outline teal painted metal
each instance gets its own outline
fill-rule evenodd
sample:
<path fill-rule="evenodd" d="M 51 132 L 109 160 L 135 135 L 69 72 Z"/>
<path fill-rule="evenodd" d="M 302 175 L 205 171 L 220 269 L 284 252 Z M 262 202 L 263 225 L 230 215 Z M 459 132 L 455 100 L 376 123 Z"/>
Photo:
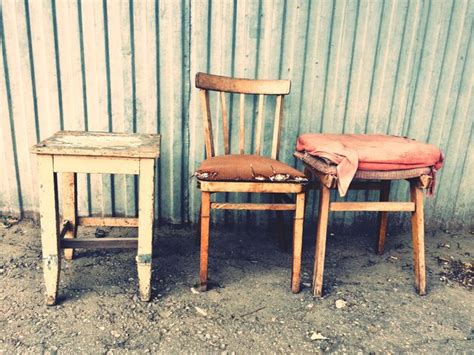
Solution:
<path fill-rule="evenodd" d="M 79 129 L 139 132 L 160 132 L 163 136 L 162 156 L 158 165 L 157 210 L 161 221 L 177 223 L 196 221 L 199 205 L 199 194 L 191 175 L 204 156 L 200 105 L 193 82 L 196 71 L 251 78 L 287 78 L 292 80 L 292 91 L 285 103 L 281 159 L 295 165 L 292 153 L 296 136 L 302 132 L 360 132 L 405 135 L 440 146 L 447 155 L 446 164 L 438 176 L 438 193 L 427 201 L 427 221 L 432 226 L 472 226 L 473 215 L 473 85 L 474 77 L 473 32 L 474 2 L 469 0 L 449 1 L 370 1 L 293 1 L 275 0 L 219 1 L 197 0 L 167 1 L 1 0 L 0 111 L 0 207 L 3 214 L 37 213 L 36 161 L 29 153 L 30 146 L 60 129 Z M 79 180 L 80 192 L 79 207 L 82 214 L 132 215 L 136 213 L 136 181 L 128 176 L 83 176 Z M 363 213 L 334 214 L 333 226 L 365 222 L 372 217 Z M 255 214 L 226 212 L 226 217 L 243 222 Z M 406 198 L 406 186 L 398 184 L 392 192 L 392 198 Z M 346 200 L 376 198 L 376 194 L 350 193 Z M 396 213 L 390 222 L 397 227 L 406 222 L 406 216 Z M 315 201 L 311 192 L 307 216 L 314 219 Z M 255 113 L 256 103 L 247 110 L 247 118 Z M 235 99 L 231 104 L 231 113 L 237 112 Z M 236 139 L 236 128 L 232 127 L 231 138 Z M 253 127 L 248 124 L 249 139 Z"/>

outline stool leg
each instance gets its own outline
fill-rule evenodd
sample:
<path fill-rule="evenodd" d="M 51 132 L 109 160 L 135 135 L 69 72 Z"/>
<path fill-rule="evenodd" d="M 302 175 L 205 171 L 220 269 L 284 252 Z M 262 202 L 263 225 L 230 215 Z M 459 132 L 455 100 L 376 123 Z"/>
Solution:
<path fill-rule="evenodd" d="M 317 297 L 322 297 L 323 278 L 326 243 L 327 230 L 329 213 L 330 191 L 325 185 L 321 184 L 320 187 L 320 194 L 318 222 L 317 231 L 316 244 L 314 268 L 313 281 L 313 295 Z"/>
<path fill-rule="evenodd" d="M 377 251 L 380 256 L 384 253 L 385 240 L 387 232 L 388 220 L 388 212 L 379 212 L 379 233 L 378 246 Z M 382 186 L 380 193 L 380 199 L 378 199 L 382 202 L 389 201 L 390 188 L 391 182 L 390 180 L 384 180 L 381 182 Z"/>
<path fill-rule="evenodd" d="M 57 177 L 53 170 L 53 157 L 50 155 L 38 155 L 40 189 L 39 193 L 41 225 L 42 252 L 43 256 L 43 269 L 46 292 L 46 305 L 52 305 L 56 304 L 60 270 L 60 266 L 58 218 L 57 183 Z"/>
<path fill-rule="evenodd" d="M 203 292 L 207 290 L 208 272 L 208 259 L 209 239 L 210 217 L 210 203 L 211 205 L 210 196 L 210 192 L 203 191 L 201 197 L 201 220 L 200 224 L 201 228 L 200 256 L 200 271 L 199 290 Z"/>
<path fill-rule="evenodd" d="M 421 295 L 425 295 L 426 293 L 425 255 L 424 246 L 424 216 L 423 195 L 423 191 L 416 180 L 410 180 L 410 189 L 411 201 L 415 203 L 415 210 L 412 214 L 411 218 L 412 226 L 412 234 L 414 257 L 415 280 L 417 292 Z"/>
<path fill-rule="evenodd" d="M 75 173 L 62 173 L 61 176 L 62 184 L 61 182 L 62 192 L 62 208 L 63 220 L 69 221 L 70 228 L 65 234 L 64 238 L 75 238 L 77 233 L 77 188 L 76 186 L 77 182 L 77 178 Z M 64 249 L 64 260 L 72 260 L 73 258 L 74 249 Z"/>
<path fill-rule="evenodd" d="M 151 285 L 153 234 L 154 212 L 154 193 L 155 159 L 140 159 L 139 184 L 139 215 L 138 242 L 137 263 L 140 297 L 142 301 L 149 301 L 151 296 Z"/>
<path fill-rule="evenodd" d="M 292 292 L 297 294 L 300 290 L 300 282 L 301 264 L 302 246 L 303 228 L 304 220 L 305 198 L 305 193 L 298 193 L 296 196 L 296 206 L 294 219 L 293 242 L 293 260 L 291 282 Z"/>

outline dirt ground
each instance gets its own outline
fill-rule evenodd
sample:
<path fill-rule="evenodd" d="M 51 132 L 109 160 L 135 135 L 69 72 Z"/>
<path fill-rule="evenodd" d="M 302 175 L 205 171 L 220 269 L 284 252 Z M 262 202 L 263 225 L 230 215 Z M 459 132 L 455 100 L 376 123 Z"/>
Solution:
<path fill-rule="evenodd" d="M 199 255 L 192 228 L 157 227 L 156 232 L 152 302 L 142 304 L 137 297 L 137 279 L 133 251 L 78 251 L 75 259 L 62 265 L 59 305 L 50 308 L 44 305 L 39 227 L 33 221 L 23 221 L 8 228 L 0 225 L 0 353 L 122 353 L 235 352 L 240 353 L 273 352 L 294 353 L 327 351 L 348 352 L 437 352 L 470 351 L 474 350 L 473 293 L 471 289 L 447 278 L 449 260 L 473 264 L 474 238 L 472 233 L 431 232 L 426 235 L 428 296 L 420 297 L 414 291 L 410 236 L 405 234 L 388 237 L 386 255 L 374 255 L 374 235 L 331 235 L 328 242 L 325 279 L 325 298 L 313 299 L 310 290 L 314 244 L 314 229 L 306 228 L 302 271 L 303 287 L 300 294 L 295 295 L 290 292 L 290 254 L 279 249 L 271 230 L 230 230 L 211 234 L 210 273 L 213 289 L 204 293 L 193 293 L 192 286 L 197 282 Z M 133 236 L 137 231 L 116 228 L 110 230 L 110 236 Z M 82 229 L 79 236 L 94 236 L 95 229 Z"/>

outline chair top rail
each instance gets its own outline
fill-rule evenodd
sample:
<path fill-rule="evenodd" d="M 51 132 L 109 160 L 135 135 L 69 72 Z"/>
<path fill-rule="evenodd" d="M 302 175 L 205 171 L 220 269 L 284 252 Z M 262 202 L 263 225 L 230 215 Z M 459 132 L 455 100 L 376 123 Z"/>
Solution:
<path fill-rule="evenodd" d="M 195 84 L 197 88 L 208 90 L 227 92 L 231 93 L 252 94 L 277 95 L 285 95 L 289 94 L 291 86 L 290 80 L 258 80 L 252 79 L 234 78 L 203 73 L 196 73 Z"/>

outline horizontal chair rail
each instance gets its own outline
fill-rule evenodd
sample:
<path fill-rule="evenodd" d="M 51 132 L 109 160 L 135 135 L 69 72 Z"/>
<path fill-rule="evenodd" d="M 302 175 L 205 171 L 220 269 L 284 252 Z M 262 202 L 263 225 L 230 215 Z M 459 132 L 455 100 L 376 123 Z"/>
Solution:
<path fill-rule="evenodd" d="M 138 227 L 138 218 L 111 217 L 78 217 L 78 226 L 103 226 L 124 227 Z"/>
<path fill-rule="evenodd" d="M 297 205 L 293 204 L 271 204 L 249 203 L 211 203 L 211 209 L 238 210 L 295 210 Z"/>
<path fill-rule="evenodd" d="M 100 248 L 137 248 L 138 244 L 138 238 L 74 238 L 70 239 L 62 239 L 60 243 L 62 249 L 69 248 L 76 249 L 95 248 L 99 249 Z"/>
<path fill-rule="evenodd" d="M 411 212 L 415 211 L 415 204 L 412 202 L 331 202 L 329 208 L 330 211 L 361 211 L 394 212 Z"/>

